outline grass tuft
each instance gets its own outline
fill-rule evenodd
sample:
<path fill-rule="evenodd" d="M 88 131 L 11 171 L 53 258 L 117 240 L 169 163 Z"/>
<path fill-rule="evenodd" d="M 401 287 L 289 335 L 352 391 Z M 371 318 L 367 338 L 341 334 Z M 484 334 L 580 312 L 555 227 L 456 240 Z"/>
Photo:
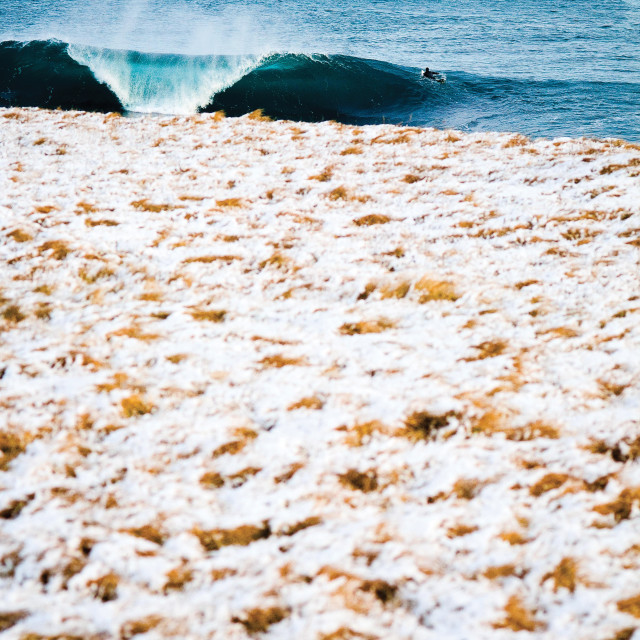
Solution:
<path fill-rule="evenodd" d="M 272 121 L 270 117 L 265 115 L 264 114 L 262 109 L 257 109 L 250 113 L 246 117 L 250 120 L 260 122 L 270 122 Z"/>
<path fill-rule="evenodd" d="M 456 292 L 453 283 L 446 281 L 435 280 L 427 277 L 424 277 L 414 284 L 415 291 L 422 292 L 418 301 L 422 304 L 432 301 L 456 301 L 459 297 Z"/>
<path fill-rule="evenodd" d="M 289 613 L 287 610 L 281 607 L 269 607 L 267 608 L 254 608 L 245 612 L 242 618 L 235 616 L 232 618 L 232 622 L 241 624 L 249 634 L 264 633 L 268 630 L 271 625 L 276 624 L 288 617 Z"/>
<path fill-rule="evenodd" d="M 375 470 L 370 470 L 366 472 L 361 472 L 355 469 L 350 469 L 343 474 L 339 474 L 338 477 L 342 485 L 353 490 L 358 490 L 366 493 L 374 491 L 378 488 L 378 479 Z"/>
<path fill-rule="evenodd" d="M 201 321 L 206 321 L 216 323 L 220 323 L 224 321 L 227 314 L 227 310 L 195 310 L 190 313 L 194 320 Z"/>
<path fill-rule="evenodd" d="M 155 407 L 151 403 L 147 402 L 138 394 L 135 394 L 121 400 L 121 404 L 123 415 L 127 418 L 140 416 L 151 413 Z"/>
<path fill-rule="evenodd" d="M 301 409 L 317 410 L 321 410 L 324 405 L 324 401 L 320 398 L 316 396 L 309 396 L 303 398 L 296 402 L 291 404 L 286 410 L 291 411 Z"/>
<path fill-rule="evenodd" d="M 147 524 L 141 527 L 128 529 L 124 530 L 124 532 L 136 537 L 145 539 L 159 545 L 163 545 L 168 537 L 166 533 L 154 525 Z"/>
<path fill-rule="evenodd" d="M 287 536 L 292 536 L 301 531 L 311 527 L 316 526 L 322 523 L 322 519 L 316 516 L 312 516 L 305 519 L 287 527 L 277 533 L 280 535 Z"/>
<path fill-rule="evenodd" d="M 199 481 L 205 488 L 214 489 L 224 486 L 225 481 L 222 475 L 216 472 L 206 472 L 201 476 Z"/>
<path fill-rule="evenodd" d="M 208 264 L 219 261 L 222 262 L 230 263 L 236 260 L 242 260 L 241 256 L 231 255 L 208 255 L 206 256 L 201 256 L 189 258 L 184 260 L 183 263 L 186 264 L 197 263 Z M 224 240 L 231 242 L 237 240 L 237 236 L 233 236 L 234 240 Z"/>
<path fill-rule="evenodd" d="M 15 305 L 10 305 L 3 310 L 1 314 L 4 320 L 11 323 L 16 324 L 20 322 L 26 318 L 26 315 L 21 311 L 19 306 Z"/>
<path fill-rule="evenodd" d="M 27 611 L 13 611 L 9 612 L 4 612 L 0 613 L 0 633 L 9 629 L 25 618 L 29 615 Z"/>
<path fill-rule="evenodd" d="M 182 566 L 170 570 L 166 575 L 167 580 L 163 588 L 165 594 L 170 591 L 180 591 L 184 589 L 185 585 L 193 579 L 193 573 L 189 568 Z"/>
<path fill-rule="evenodd" d="M 261 364 L 263 368 L 281 368 L 287 366 L 303 366 L 307 364 L 303 358 L 290 358 L 286 357 L 281 354 L 270 356 L 268 356 L 260 360 L 259 364 Z"/>
<path fill-rule="evenodd" d="M 27 242 L 33 239 L 33 236 L 26 232 L 20 229 L 17 229 L 7 234 L 7 237 L 11 238 L 18 243 L 22 243 Z"/>
<path fill-rule="evenodd" d="M 113 601 L 118 598 L 117 590 L 120 580 L 119 576 L 113 573 L 109 573 L 95 580 L 90 581 L 88 585 L 92 590 L 94 598 L 101 600 L 103 602 Z"/>
<path fill-rule="evenodd" d="M 242 525 L 238 527 L 230 529 L 221 529 L 203 530 L 196 528 L 192 532 L 199 540 L 203 548 L 207 551 L 215 551 L 227 546 L 247 546 L 252 543 L 259 540 L 269 538 L 272 533 L 268 522 L 266 521 L 259 526 L 251 525 Z"/>
<path fill-rule="evenodd" d="M 492 625 L 496 629 L 509 629 L 516 632 L 523 631 L 533 632 L 540 628 L 544 628 L 545 625 L 534 618 L 534 612 L 526 608 L 522 601 L 516 596 L 511 596 L 505 606 L 505 616 L 503 620 Z"/>
<path fill-rule="evenodd" d="M 132 201 L 130 205 L 139 210 L 147 212 L 152 212 L 156 213 L 171 210 L 176 208 L 172 205 L 166 204 L 157 204 L 151 203 L 146 199 L 140 199 L 142 200 Z"/>
<path fill-rule="evenodd" d="M 635 596 L 616 602 L 619 611 L 629 614 L 636 618 L 640 618 L 640 594 Z"/>
<path fill-rule="evenodd" d="M 71 250 L 65 242 L 58 240 L 44 242 L 38 249 L 40 254 L 50 251 L 52 256 L 55 260 L 61 260 L 65 259 Z"/>
<path fill-rule="evenodd" d="M 554 592 L 557 592 L 561 588 L 566 588 L 571 594 L 575 591 L 577 583 L 577 563 L 573 558 L 565 557 L 560 562 L 554 569 L 554 570 L 543 577 L 542 582 L 551 579 L 554 581 Z"/>
<path fill-rule="evenodd" d="M 139 619 L 126 622 L 120 627 L 120 640 L 129 640 L 135 636 L 145 634 L 157 627 L 162 622 L 163 618 L 157 615 L 151 615 Z"/>
<path fill-rule="evenodd" d="M 389 223 L 393 220 L 388 216 L 381 214 L 370 214 L 356 219 L 352 222 L 357 226 L 369 226 Z"/>
<path fill-rule="evenodd" d="M 411 414 L 406 418 L 403 428 L 398 431 L 396 435 L 407 438 L 413 442 L 421 441 L 422 440 L 426 441 L 435 439 L 439 431 L 450 425 L 452 419 L 457 417 L 455 413 L 451 411 L 444 414 L 435 414 L 425 411 L 419 411 Z"/>
<path fill-rule="evenodd" d="M 599 514 L 607 516 L 612 515 L 616 523 L 629 519 L 631 515 L 634 505 L 640 503 L 640 488 L 625 488 L 614 501 L 596 506 L 592 509 Z"/>
<path fill-rule="evenodd" d="M 547 492 L 561 487 L 569 478 L 568 474 L 550 473 L 547 474 L 540 480 L 530 488 L 530 496 L 538 497 Z"/>
<path fill-rule="evenodd" d="M 396 323 L 384 318 L 380 318 L 372 321 L 363 321 L 355 323 L 346 323 L 341 326 L 339 330 L 342 335 L 358 335 L 376 333 L 380 333 L 394 327 Z"/>
<path fill-rule="evenodd" d="M 6 471 L 10 463 L 21 454 L 25 452 L 26 448 L 24 440 L 17 435 L 8 431 L 0 431 L 0 452 L 2 455 L 0 458 L 0 471 Z"/>

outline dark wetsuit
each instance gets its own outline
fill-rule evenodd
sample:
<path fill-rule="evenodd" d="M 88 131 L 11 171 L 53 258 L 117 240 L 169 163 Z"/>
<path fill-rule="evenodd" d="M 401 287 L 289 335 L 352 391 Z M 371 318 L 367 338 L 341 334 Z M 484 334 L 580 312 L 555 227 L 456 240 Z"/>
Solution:
<path fill-rule="evenodd" d="M 438 78 L 437 74 L 433 72 L 427 67 L 426 67 L 424 71 L 423 70 L 421 76 L 430 79 L 436 79 Z"/>

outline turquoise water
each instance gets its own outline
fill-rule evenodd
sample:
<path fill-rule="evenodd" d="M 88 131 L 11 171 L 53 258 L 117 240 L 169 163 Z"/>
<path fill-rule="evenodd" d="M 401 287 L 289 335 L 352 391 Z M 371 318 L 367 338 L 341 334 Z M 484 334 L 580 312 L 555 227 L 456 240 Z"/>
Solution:
<path fill-rule="evenodd" d="M 346 3 L 330 0 L 321 4 L 283 0 L 242 2 L 115 0 L 101 2 L 4 0 L 0 34 L 0 105 L 62 106 L 102 110 L 116 108 L 131 112 L 187 113 L 220 108 L 235 116 L 260 107 L 274 117 L 314 121 L 330 118 L 352 123 L 392 122 L 476 130 L 516 131 L 535 136 L 599 136 L 640 140 L 640 0 L 602 2 L 526 0 L 405 1 L 374 0 Z M 420 78 L 419 70 L 426 65 L 443 72 L 448 80 L 443 85 Z"/>

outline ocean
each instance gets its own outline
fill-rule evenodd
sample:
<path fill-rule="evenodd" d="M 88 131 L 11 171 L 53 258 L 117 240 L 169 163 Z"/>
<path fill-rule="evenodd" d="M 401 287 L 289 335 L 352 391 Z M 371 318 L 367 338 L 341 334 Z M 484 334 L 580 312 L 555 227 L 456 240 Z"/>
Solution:
<path fill-rule="evenodd" d="M 302 0 L 249 0 L 245 2 L 198 0 L 0 0 L 0 107 L 25 106 L 139 113 L 181 114 L 222 110 L 232 117 L 260 109 L 273 118 L 313 122 L 331 119 L 350 124 L 392 123 L 476 131 L 512 131 L 535 137 L 614 137 L 640 142 L 640 0 L 607 0 L 597 3 L 575 0 L 373 0 L 311 2 Z M 426 66 L 441 73 L 443 82 L 422 78 L 419 71 Z"/>

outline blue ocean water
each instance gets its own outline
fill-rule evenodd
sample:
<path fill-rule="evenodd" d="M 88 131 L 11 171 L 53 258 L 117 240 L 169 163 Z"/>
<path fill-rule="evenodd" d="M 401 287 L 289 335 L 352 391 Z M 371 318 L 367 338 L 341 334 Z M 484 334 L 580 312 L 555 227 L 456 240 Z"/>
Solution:
<path fill-rule="evenodd" d="M 236 116 L 261 107 L 271 117 L 308 121 L 329 119 L 358 124 L 387 122 L 475 130 L 515 131 L 534 136 L 577 136 L 618 137 L 640 142 L 640 0 L 606 0 L 596 3 L 579 0 L 393 0 L 325 0 L 322 4 L 303 0 L 56 0 L 0 0 L 0 106 L 37 106 L 181 114 L 220 109 Z M 444 84 L 422 78 L 419 70 L 426 65 L 445 74 Z"/>

